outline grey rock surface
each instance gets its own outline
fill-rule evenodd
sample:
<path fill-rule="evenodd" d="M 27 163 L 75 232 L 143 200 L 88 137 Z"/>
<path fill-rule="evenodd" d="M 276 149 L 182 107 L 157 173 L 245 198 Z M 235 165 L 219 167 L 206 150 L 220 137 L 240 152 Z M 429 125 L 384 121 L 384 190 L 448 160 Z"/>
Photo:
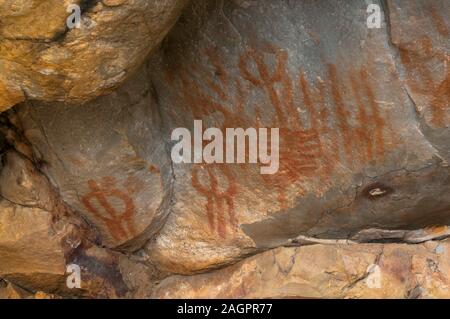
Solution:
<path fill-rule="evenodd" d="M 425 1 L 375 1 L 382 9 L 384 20 L 380 29 L 369 29 L 366 24 L 368 3 L 357 1 L 202 1 L 191 4 L 161 47 L 132 79 L 113 94 L 82 105 L 29 102 L 14 109 L 24 133 L 42 164 L 42 170 L 61 194 L 62 199 L 99 231 L 102 244 L 132 253 L 143 247 L 134 255 L 165 271 L 184 274 L 204 271 L 235 262 L 249 255 L 280 246 L 323 240 L 381 241 L 392 235 L 397 240 L 420 241 L 434 236 L 420 233 L 422 228 L 435 225 L 448 225 L 450 221 L 449 121 L 448 68 L 449 47 L 445 35 L 450 26 L 448 1 L 439 0 L 430 5 Z M 171 131 L 179 126 L 192 130 L 194 120 L 202 120 L 204 127 L 280 128 L 280 168 L 275 175 L 261 175 L 258 164 L 173 164 L 169 156 Z"/>
<path fill-rule="evenodd" d="M 131 251 L 139 247 L 156 233 L 162 225 L 168 213 L 167 206 L 171 196 L 171 181 L 170 162 L 163 141 L 160 118 L 151 95 L 151 86 L 147 79 L 147 71 L 143 69 L 115 93 L 83 105 L 29 103 L 18 109 L 17 115 L 21 120 L 25 135 L 42 157 L 43 170 L 58 190 L 62 199 L 100 231 L 102 243 L 109 247 L 118 247 Z"/>

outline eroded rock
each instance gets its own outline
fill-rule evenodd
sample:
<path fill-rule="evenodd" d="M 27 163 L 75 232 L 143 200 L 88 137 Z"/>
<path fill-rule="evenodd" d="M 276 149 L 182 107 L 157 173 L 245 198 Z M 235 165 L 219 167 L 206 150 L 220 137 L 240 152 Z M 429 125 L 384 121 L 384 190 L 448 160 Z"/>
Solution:
<path fill-rule="evenodd" d="M 0 185 L 4 208 L 4 243 L 0 242 L 0 255 L 14 256 L 1 276 L 35 293 L 39 290 L 64 296 L 74 294 L 64 288 L 63 266 L 73 262 L 81 266 L 85 283 L 78 296 L 101 297 L 209 298 L 274 297 L 448 297 L 447 262 L 448 242 L 432 243 L 450 236 L 450 188 L 448 108 L 448 17 L 449 1 L 374 1 L 383 9 L 384 19 L 381 29 L 369 29 L 366 24 L 367 4 L 356 1 L 201 1 L 191 3 L 163 46 L 117 91 L 84 104 L 26 101 L 0 119 L 2 165 Z M 29 87 L 3 94 L 6 100 L 22 101 L 21 91 L 36 99 L 70 101 L 90 99 L 122 82 L 166 32 L 181 7 L 181 1 L 146 2 L 146 12 L 134 7 L 142 1 L 101 1 L 84 10 L 83 27 L 64 34 L 53 47 L 59 23 L 48 27 L 54 31 L 26 35 L 27 28 L 1 29 L 4 34 L 14 32 L 23 37 L 41 37 L 37 40 L 4 38 L 0 44 L 0 67 L 9 62 L 1 62 L 2 45 L 19 45 L 32 53 L 30 60 L 21 53 L 7 57 L 21 77 L 20 67 L 29 64 L 46 76 L 27 79 Z M 258 164 L 177 164 L 170 158 L 171 132 L 176 128 L 193 129 L 194 120 L 201 120 L 204 128 L 280 128 L 280 164 L 274 175 L 262 175 Z M 55 267 L 32 275 L 24 268 L 12 273 L 17 262 L 26 258 L 45 260 Z M 37 253 L 19 249 L 28 236 L 37 236 L 47 248 Z M 154 22 L 157 28 L 139 23 L 152 12 L 152 5 L 161 8 Z M 71 54 L 88 62 L 73 72 Z M 38 235 L 33 234 L 29 219 L 38 215 Z M 154 284 L 171 273 L 193 276 L 169 276 L 151 294 Z M 46 54 L 31 65 L 35 48 Z M 11 241 L 12 231 L 18 227 L 23 236 Z M 395 240 L 406 244 L 365 244 Z M 116 28 L 131 24 L 123 34 Z M 57 64 L 62 73 L 48 71 Z M 0 94 L 11 81 L 3 85 L 0 77 Z M 94 42 L 93 46 L 84 46 L 86 38 Z M 111 32 L 100 32 L 106 24 Z M 156 21 L 166 16 L 167 24 Z M 156 28 L 160 37 L 151 35 Z M 96 52 L 98 38 L 102 44 Z"/>
<path fill-rule="evenodd" d="M 450 8 L 449 2 L 444 0 L 431 1 L 416 1 L 411 4 L 403 0 L 388 1 L 391 42 L 398 51 L 398 63 L 402 70 L 405 82 L 405 86 L 411 98 L 415 103 L 416 109 L 423 121 L 424 129 L 433 130 L 435 135 L 439 132 L 441 142 L 449 137 L 450 115 L 449 107 L 450 99 L 450 73 L 448 65 L 450 61 L 449 53 L 450 49 L 449 39 L 450 35 L 450 27 L 447 13 Z M 436 135 L 435 140 L 440 140 Z"/>
<path fill-rule="evenodd" d="M 423 131 L 422 120 L 407 88 L 406 65 L 398 55 L 397 39 L 391 35 L 402 22 L 385 7 L 386 20 L 381 29 L 369 29 L 366 25 L 365 5 L 356 1 L 339 4 L 334 3 L 278 2 L 241 6 L 239 2 L 197 1 L 186 12 L 163 47 L 138 74 L 115 93 L 83 105 L 29 103 L 16 109 L 24 134 L 47 165 L 43 169 L 60 192 L 63 199 L 100 231 L 102 243 L 132 252 L 148 241 L 140 255 L 168 271 L 182 273 L 202 271 L 239 260 L 247 255 L 282 245 L 297 244 L 299 237 L 346 241 L 365 229 L 412 230 L 434 225 L 447 225 L 450 218 L 448 147 L 445 134 L 432 139 Z M 194 119 L 202 119 L 204 127 L 276 127 L 280 129 L 280 168 L 275 175 L 260 175 L 259 165 L 197 164 L 172 164 L 167 154 L 171 146 L 170 133 L 176 127 L 192 128 Z M 439 37 L 441 32 L 431 25 L 426 31 L 429 37 Z M 390 6 L 402 9 L 410 4 L 393 2 Z M 440 7 L 431 7 L 430 15 Z M 436 69 L 445 71 L 442 63 Z"/>
<path fill-rule="evenodd" d="M 140 66 L 149 53 L 158 45 L 175 22 L 186 1 L 182 0 L 129 1 L 65 0 L 10 0 L 0 2 L 0 112 L 28 98 L 49 101 L 86 101 L 110 91 L 124 81 L 136 68 Z M 69 29 L 65 23 L 71 12 L 67 12 L 70 3 L 80 5 L 82 13 L 82 19 L 80 28 Z"/>
<path fill-rule="evenodd" d="M 170 129 L 183 126 L 192 129 L 194 119 L 202 119 L 204 127 L 274 127 L 280 128 L 280 169 L 275 175 L 261 175 L 257 165 L 175 165 L 174 205 L 170 216 L 160 235 L 146 247 L 150 259 L 157 260 L 170 271 L 185 273 L 200 271 L 242 258 L 248 253 L 288 244 L 300 235 L 320 239 L 349 239 L 361 230 L 372 228 L 397 229 L 416 229 L 427 226 L 448 224 L 450 217 L 448 151 L 448 136 L 444 134 L 433 139 L 424 134 L 422 123 L 429 115 L 419 114 L 408 92 L 404 61 L 398 58 L 398 48 L 392 45 L 390 31 L 395 34 L 394 44 L 404 40 L 398 30 L 412 29 L 414 3 L 391 1 L 388 6 L 412 17 L 402 22 L 398 13 L 390 15 L 388 9 L 381 29 L 368 29 L 366 23 L 366 4 L 357 1 L 308 3 L 303 1 L 259 3 L 242 6 L 237 2 L 197 2 L 180 20 L 164 48 L 151 62 L 152 77 L 164 119 Z M 440 14 L 442 7 L 448 8 L 448 2 L 442 1 L 419 12 L 424 16 L 436 16 L 442 28 L 450 26 L 447 16 Z M 441 31 L 432 24 L 423 24 L 421 31 L 442 44 Z M 440 77 L 447 71 L 444 63 L 435 64 L 432 70 L 425 61 L 417 66 Z M 448 106 L 447 92 L 443 90 L 432 94 Z M 448 50 L 441 44 L 435 56 L 448 56 Z M 420 33 L 408 32 L 409 37 L 421 37 Z"/>
<path fill-rule="evenodd" d="M 1 207 L 0 222 L 0 277 L 3 277 L 16 274 L 37 278 L 40 274 L 60 276 L 64 275 L 66 269 L 65 258 L 65 240 L 71 238 L 70 234 L 75 230 L 69 224 L 61 229 L 54 229 L 52 226 L 52 217 L 49 212 L 36 208 L 29 208 L 12 204 L 2 199 L 0 203 Z"/>
<path fill-rule="evenodd" d="M 172 192 L 172 180 L 170 160 L 163 140 L 161 119 L 151 94 L 152 89 L 146 70 L 142 70 L 116 92 L 83 105 L 29 103 L 18 109 L 17 116 L 21 119 L 24 135 L 42 156 L 41 160 L 46 163 L 42 169 L 58 189 L 62 199 L 99 230 L 102 243 L 110 247 L 118 247 L 130 251 L 138 249 L 161 228 L 169 212 L 168 207 Z"/>
<path fill-rule="evenodd" d="M 5 278 L 10 283 L 0 291 L 0 298 L 25 298 L 21 290 L 28 292 L 26 298 L 55 298 L 60 296 L 101 298 L 114 298 L 125 297 L 134 293 L 135 287 L 125 282 L 139 265 L 119 253 L 98 247 L 98 234 L 64 202 L 59 197 L 47 178 L 39 171 L 31 160 L 13 150 L 8 150 L 3 156 L 3 168 L 0 174 L 0 193 L 2 197 L 0 204 L 0 278 Z M 81 286 L 73 289 L 68 286 L 67 279 L 70 274 L 66 272 L 69 265 L 76 265 L 80 271 Z M 145 276 L 146 267 L 140 267 L 141 276 Z"/>
<path fill-rule="evenodd" d="M 238 264 L 210 273 L 191 276 L 174 276 L 163 280 L 155 291 L 152 297 L 159 298 L 300 298 L 447 298 L 450 287 L 449 279 L 447 275 L 450 265 L 448 261 L 449 243 L 447 242 L 430 243 L 419 245 L 393 244 L 377 245 L 358 244 L 354 245 L 318 245 L 293 248 L 278 248 L 246 259 Z"/>
<path fill-rule="evenodd" d="M 0 299 L 25 299 L 29 298 L 32 294 L 13 284 L 9 282 L 3 281 L 5 280 L 0 280 Z"/>

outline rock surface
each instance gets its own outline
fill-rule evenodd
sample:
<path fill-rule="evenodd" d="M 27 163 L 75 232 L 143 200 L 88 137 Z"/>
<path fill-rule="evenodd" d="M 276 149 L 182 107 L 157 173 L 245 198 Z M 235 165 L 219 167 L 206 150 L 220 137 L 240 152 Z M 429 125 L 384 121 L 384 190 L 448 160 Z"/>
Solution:
<path fill-rule="evenodd" d="M 29 103 L 17 110 L 26 137 L 48 165 L 43 169 L 60 191 L 63 199 L 100 230 L 104 245 L 134 251 L 155 235 L 164 223 L 160 234 L 149 242 L 142 253 L 169 272 L 192 273 L 236 261 L 250 253 L 297 242 L 298 238 L 349 239 L 366 229 L 419 229 L 429 225 L 448 225 L 450 216 L 448 152 L 446 129 L 432 139 L 425 134 L 412 97 L 404 87 L 408 83 L 398 51 L 390 37 L 403 23 L 397 15 L 387 15 L 382 29 L 368 29 L 365 23 L 364 4 L 349 1 L 342 5 L 275 2 L 270 5 L 241 6 L 238 2 L 199 2 L 193 4 L 174 29 L 167 43 L 148 65 L 116 93 L 81 106 Z M 192 128 L 193 119 L 202 119 L 205 127 L 279 127 L 281 132 L 280 171 L 273 175 L 261 175 L 257 165 L 172 165 L 166 151 L 170 145 L 170 131 L 177 127 Z M 439 30 L 430 25 L 429 35 L 439 39 Z M 407 4 L 391 2 L 389 12 Z M 270 29 L 264 16 L 280 27 Z M 253 16 L 255 25 L 248 26 L 248 16 Z M 319 11 L 326 15 L 316 20 Z"/>
<path fill-rule="evenodd" d="M 0 112 L 28 98 L 49 101 L 86 101 L 110 91 L 124 81 L 135 69 L 139 67 L 147 56 L 160 42 L 175 22 L 186 0 L 136 0 L 108 1 L 86 0 L 1 0 L 0 8 Z M 69 28 L 66 22 L 72 11 L 67 9 L 73 4 L 79 5 L 81 9 L 81 28 Z"/>
<path fill-rule="evenodd" d="M 420 49 L 420 43 L 411 39 L 422 38 L 421 31 L 436 45 L 427 56 L 437 56 L 433 67 L 425 60 L 415 60 L 415 67 L 436 75 L 436 86 L 444 85 L 448 70 L 444 60 L 449 53 L 442 31 L 450 28 L 448 17 L 440 13 L 449 10 L 449 1 L 437 1 L 430 6 L 423 1 L 388 1 L 388 7 L 384 6 L 386 19 L 379 30 L 366 27 L 366 5 L 358 1 L 331 2 L 277 1 L 264 5 L 254 2 L 222 2 L 198 1 L 181 19 L 164 48 L 151 62 L 151 73 L 164 121 L 170 129 L 184 126 L 192 130 L 193 119 L 202 119 L 204 127 L 251 127 L 280 127 L 280 170 L 275 175 L 261 175 L 257 165 L 175 165 L 174 203 L 171 214 L 160 235 L 145 248 L 151 260 L 157 260 L 168 270 L 180 273 L 192 273 L 235 261 L 249 253 L 298 242 L 298 237 L 316 239 L 349 239 L 366 229 L 416 229 L 432 225 L 448 225 L 450 217 L 449 178 L 449 133 L 446 120 L 432 127 L 432 109 L 420 111 L 408 83 L 417 79 L 401 56 L 402 41 L 410 42 L 411 50 Z M 432 94 L 447 112 L 449 103 L 447 90 L 437 90 Z M 404 30 L 413 30 L 420 17 L 424 20 L 419 31 L 403 35 Z M 433 18 L 441 23 L 430 23 Z M 416 5 L 424 8 L 416 11 Z"/>
<path fill-rule="evenodd" d="M 99 230 L 102 243 L 109 247 L 118 247 L 131 251 L 138 249 L 158 231 L 163 224 L 169 211 L 168 206 L 172 192 L 170 159 L 163 141 L 161 120 L 151 95 L 151 88 L 145 68 L 137 74 L 115 93 L 82 105 L 28 103 L 19 109 L 17 115 L 22 124 L 24 135 L 32 145 L 45 163 L 42 169 L 58 189 L 62 199 Z M 49 117 L 54 119 L 48 122 Z"/>
<path fill-rule="evenodd" d="M 0 209 L 0 277 L 8 281 L 0 291 L 0 298 L 54 298 L 61 296 L 103 298 L 115 298 L 124 297 L 139 290 L 129 277 L 139 269 L 141 277 L 145 277 L 147 269 L 138 268 L 140 265 L 119 253 L 98 247 L 98 233 L 89 225 L 61 199 L 46 177 L 36 167 L 36 163 L 14 150 L 8 150 L 3 156 L 3 166 L 0 176 L 1 192 Z M 69 289 L 66 282 L 68 275 L 67 266 L 73 264 L 79 267 L 83 286 L 74 290 Z M 152 278 L 150 271 L 147 278 Z"/>
<path fill-rule="evenodd" d="M 190 276 L 174 276 L 163 280 L 155 290 L 152 298 L 177 298 L 181 299 L 200 298 L 412 298 L 448 298 L 450 291 L 450 279 L 447 274 L 450 269 L 449 257 L 450 243 L 446 241 L 441 243 L 431 242 L 420 245 L 390 244 L 318 245 L 290 248 L 278 248 L 246 259 L 235 265 L 205 274 Z"/>
<path fill-rule="evenodd" d="M 0 276 L 12 273 L 30 274 L 43 273 L 55 273 L 64 274 L 65 270 L 64 250 L 61 244 L 62 239 L 69 234 L 69 229 L 64 229 L 58 232 L 51 228 L 51 214 L 45 211 L 35 208 L 27 208 L 9 203 L 2 199 L 0 210 L 1 214 L 0 253 L 2 260 L 0 267 Z"/>
<path fill-rule="evenodd" d="M 441 241 L 450 235 L 450 110 L 449 65 L 449 1 L 401 0 L 373 1 L 381 7 L 384 18 L 380 29 L 367 28 L 367 3 L 355 0 L 289 1 L 193 0 L 160 48 L 144 62 L 147 54 L 159 44 L 186 1 L 83 1 L 83 27 L 65 31 L 61 1 L 50 7 L 51 0 L 10 7 L 0 0 L 0 50 L 0 98 L 13 104 L 31 98 L 0 116 L 0 195 L 0 277 L 7 280 L 0 288 L 0 294 L 15 297 L 24 289 L 32 298 L 66 296 L 126 298 L 133 297 L 174 298 L 308 297 L 315 298 L 448 297 L 448 241 Z M 176 128 L 193 129 L 194 120 L 201 120 L 205 128 L 280 128 L 280 167 L 274 175 L 263 175 L 256 164 L 176 164 L 171 157 L 171 132 Z M 82 267 L 83 289 L 67 290 L 65 268 L 70 262 Z M 30 30 L 31 11 L 47 10 L 58 18 L 41 30 Z M 8 12 L 20 12 L 16 27 L 8 27 Z M 123 83 L 109 95 L 96 97 Z M 36 236 L 35 247 L 24 244 Z M 3 82 L 6 71 L 16 74 Z"/>
<path fill-rule="evenodd" d="M 1 282 L 0 280 L 0 299 L 25 299 L 29 298 L 31 294 L 30 293 L 11 283 L 2 280 Z"/>

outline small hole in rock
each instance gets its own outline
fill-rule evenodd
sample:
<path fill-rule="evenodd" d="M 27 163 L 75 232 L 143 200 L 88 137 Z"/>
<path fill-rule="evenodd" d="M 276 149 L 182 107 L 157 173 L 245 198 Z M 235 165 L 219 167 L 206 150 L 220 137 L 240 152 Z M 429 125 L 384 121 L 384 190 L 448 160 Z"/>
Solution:
<path fill-rule="evenodd" d="M 373 200 L 378 198 L 383 197 L 393 192 L 393 189 L 380 183 L 375 183 L 366 187 L 363 191 L 363 195 L 368 198 Z"/>

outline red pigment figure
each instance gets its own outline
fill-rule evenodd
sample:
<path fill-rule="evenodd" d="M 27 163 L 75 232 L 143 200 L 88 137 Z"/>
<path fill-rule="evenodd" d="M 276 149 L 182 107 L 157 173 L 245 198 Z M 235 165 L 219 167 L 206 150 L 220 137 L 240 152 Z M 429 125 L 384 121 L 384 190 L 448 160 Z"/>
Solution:
<path fill-rule="evenodd" d="M 229 223 L 233 231 L 235 231 L 237 226 L 237 221 L 234 206 L 234 197 L 236 194 L 236 186 L 234 177 L 226 166 L 222 165 L 216 165 L 214 166 L 207 165 L 203 166 L 197 166 L 192 169 L 192 186 L 207 199 L 206 210 L 210 228 L 212 232 L 217 231 L 220 237 L 226 238 L 227 233 L 225 216 L 225 205 L 229 218 Z M 214 169 L 220 170 L 224 178 L 221 180 L 226 180 L 227 186 L 225 190 L 221 190 L 217 176 L 214 172 Z M 208 185 L 204 185 L 199 178 L 199 171 L 202 167 L 206 170 L 207 174 Z"/>
<path fill-rule="evenodd" d="M 91 190 L 91 192 L 82 197 L 81 201 L 87 209 L 107 226 L 112 237 L 116 240 L 124 240 L 135 233 L 133 222 L 133 214 L 135 210 L 135 207 L 131 198 L 127 194 L 116 189 L 116 180 L 113 178 L 105 179 L 105 186 L 102 190 L 95 181 L 91 180 L 88 181 L 88 185 Z M 122 213 L 118 212 L 111 204 L 108 198 L 116 198 L 123 202 L 125 208 Z M 93 205 L 91 201 L 95 198 L 102 207 L 102 213 Z"/>

